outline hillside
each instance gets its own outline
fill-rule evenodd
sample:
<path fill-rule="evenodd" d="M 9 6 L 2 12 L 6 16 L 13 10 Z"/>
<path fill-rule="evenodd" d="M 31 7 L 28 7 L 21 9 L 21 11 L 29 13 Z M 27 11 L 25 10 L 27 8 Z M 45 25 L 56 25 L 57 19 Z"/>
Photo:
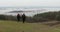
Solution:
<path fill-rule="evenodd" d="M 60 26 L 60 24 L 55 26 L 51 27 L 47 25 L 39 23 L 26 23 L 25 21 L 24 25 L 22 22 L 10 21 L 8 21 L 4 20 L 6 21 L 0 20 L 0 32 L 24 32 L 22 31 L 27 32 L 60 32 L 60 28 L 59 30 Z"/>
<path fill-rule="evenodd" d="M 33 17 L 35 21 L 38 21 L 36 22 L 41 21 L 42 22 L 47 21 L 51 21 L 55 20 L 53 21 L 57 20 L 55 21 L 60 21 L 60 11 L 56 12 L 47 12 L 34 15 L 34 17 Z"/>

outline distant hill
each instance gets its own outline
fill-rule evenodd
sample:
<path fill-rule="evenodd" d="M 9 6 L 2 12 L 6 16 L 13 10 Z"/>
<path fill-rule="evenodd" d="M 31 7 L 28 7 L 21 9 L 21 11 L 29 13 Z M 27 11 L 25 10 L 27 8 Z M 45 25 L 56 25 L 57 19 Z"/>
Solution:
<path fill-rule="evenodd" d="M 34 17 L 34 21 L 38 21 L 36 22 L 41 21 L 49 21 L 53 20 L 60 21 L 60 11 L 56 12 L 47 12 L 34 15 L 33 19 Z"/>

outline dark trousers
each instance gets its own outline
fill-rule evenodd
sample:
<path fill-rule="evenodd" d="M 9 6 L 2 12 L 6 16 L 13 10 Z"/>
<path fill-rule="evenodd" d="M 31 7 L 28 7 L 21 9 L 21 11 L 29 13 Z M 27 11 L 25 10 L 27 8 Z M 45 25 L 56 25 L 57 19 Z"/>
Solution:
<path fill-rule="evenodd" d="M 23 18 L 23 24 L 25 22 L 25 18 Z"/>
<path fill-rule="evenodd" d="M 18 22 L 20 21 L 20 18 L 17 18 Z"/>

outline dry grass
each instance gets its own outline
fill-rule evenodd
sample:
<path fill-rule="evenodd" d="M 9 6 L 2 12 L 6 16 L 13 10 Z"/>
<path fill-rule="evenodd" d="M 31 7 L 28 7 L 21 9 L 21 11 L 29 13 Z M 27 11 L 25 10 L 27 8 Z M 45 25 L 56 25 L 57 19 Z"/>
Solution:
<path fill-rule="evenodd" d="M 10 21 L 4 21 L 0 20 L 0 32 L 60 32 L 60 25 L 59 27 L 60 24 L 56 26 L 50 27 L 50 26 L 39 23 L 25 23 L 23 24 L 22 22 Z"/>

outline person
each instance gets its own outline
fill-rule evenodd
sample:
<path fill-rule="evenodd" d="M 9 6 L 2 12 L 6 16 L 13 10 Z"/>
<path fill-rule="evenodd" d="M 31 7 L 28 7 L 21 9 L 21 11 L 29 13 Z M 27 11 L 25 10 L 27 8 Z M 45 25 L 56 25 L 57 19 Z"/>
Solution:
<path fill-rule="evenodd" d="M 22 17 L 23 23 L 25 22 L 26 18 L 25 14 L 23 13 Z"/>
<path fill-rule="evenodd" d="M 20 14 L 17 14 L 17 19 L 19 23 L 20 20 Z"/>

